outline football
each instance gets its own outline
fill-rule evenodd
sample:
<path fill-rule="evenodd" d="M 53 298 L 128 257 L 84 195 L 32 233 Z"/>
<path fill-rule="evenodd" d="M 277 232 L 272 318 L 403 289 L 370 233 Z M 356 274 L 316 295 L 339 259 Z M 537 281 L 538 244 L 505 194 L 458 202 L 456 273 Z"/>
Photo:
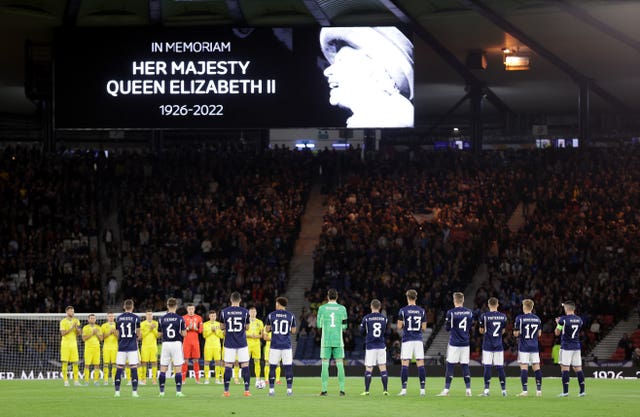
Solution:
<path fill-rule="evenodd" d="M 266 386 L 266 382 L 264 380 L 260 380 L 256 382 L 255 386 L 259 389 L 264 389 Z"/>

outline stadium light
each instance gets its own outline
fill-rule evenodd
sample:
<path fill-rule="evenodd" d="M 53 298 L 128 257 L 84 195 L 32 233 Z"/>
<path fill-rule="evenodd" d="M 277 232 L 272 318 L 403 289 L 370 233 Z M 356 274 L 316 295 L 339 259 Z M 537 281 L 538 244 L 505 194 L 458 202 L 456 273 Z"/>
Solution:
<path fill-rule="evenodd" d="M 530 70 L 530 61 L 529 57 L 518 54 L 518 50 L 514 48 L 502 48 L 503 56 L 503 61 L 506 71 Z"/>

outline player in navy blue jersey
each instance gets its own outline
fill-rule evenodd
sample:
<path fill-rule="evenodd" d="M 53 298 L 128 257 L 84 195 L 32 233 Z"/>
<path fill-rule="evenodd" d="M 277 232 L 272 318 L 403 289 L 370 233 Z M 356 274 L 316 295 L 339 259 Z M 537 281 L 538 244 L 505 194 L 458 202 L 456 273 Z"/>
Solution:
<path fill-rule="evenodd" d="M 484 391 L 479 396 L 489 396 L 489 389 L 493 365 L 497 368 L 503 397 L 507 395 L 506 388 L 506 377 L 504 367 L 504 350 L 502 337 L 505 331 L 508 316 L 498 311 L 499 300 L 492 296 L 487 303 L 490 310 L 482 314 L 479 321 L 479 332 L 484 335 L 482 350 L 482 361 L 484 368 Z"/>
<path fill-rule="evenodd" d="M 275 396 L 275 389 L 276 369 L 281 361 L 284 369 L 288 396 L 292 396 L 293 370 L 293 357 L 291 339 L 291 335 L 296 334 L 296 320 L 294 314 L 285 310 L 288 303 L 287 297 L 276 297 L 276 310 L 270 313 L 265 320 L 264 334 L 272 333 L 269 357 L 269 396 Z"/>
<path fill-rule="evenodd" d="M 239 292 L 233 292 L 230 297 L 231 306 L 222 310 L 221 315 L 221 328 L 225 331 L 224 346 L 224 359 L 225 364 L 224 377 L 224 397 L 230 397 L 229 385 L 233 372 L 233 365 L 237 358 L 241 368 L 241 374 L 245 384 L 244 396 L 251 396 L 249 389 L 250 385 L 249 358 L 248 344 L 246 337 L 246 331 L 250 323 L 249 311 L 240 306 L 241 296 Z"/>
<path fill-rule="evenodd" d="M 114 380 L 115 384 L 115 397 L 119 397 L 121 381 L 124 370 L 125 364 L 128 363 L 131 369 L 131 373 L 132 393 L 133 397 L 138 397 L 137 389 L 138 385 L 138 377 L 137 366 L 139 361 L 138 352 L 138 339 L 140 336 L 140 318 L 135 314 L 133 314 L 134 304 L 133 300 L 127 298 L 123 305 L 125 312 L 116 318 L 116 327 L 118 339 L 118 351 L 116 355 L 116 362 L 117 368 Z"/>
<path fill-rule="evenodd" d="M 372 376 L 373 367 L 377 365 L 379 367 L 383 388 L 383 395 L 389 395 L 387 390 L 388 382 L 388 376 L 386 366 L 387 358 L 385 340 L 385 334 L 387 326 L 387 319 L 384 315 L 380 313 L 381 303 L 378 299 L 373 299 L 370 304 L 371 313 L 363 317 L 360 327 L 361 334 L 365 336 L 365 390 L 361 395 L 369 395 L 369 392 Z"/>
<path fill-rule="evenodd" d="M 167 313 L 159 319 L 159 337 L 162 337 L 162 344 L 160 362 L 159 387 L 160 391 L 160 397 L 165 395 L 166 373 L 171 362 L 176 372 L 174 376 L 176 387 L 176 397 L 182 397 L 185 395 L 181 392 L 182 384 L 182 377 L 181 368 L 184 362 L 183 345 L 183 339 L 186 334 L 186 325 L 182 316 L 176 314 L 177 301 L 174 297 L 167 300 Z"/>
<path fill-rule="evenodd" d="M 417 292 L 412 289 L 406 292 L 407 305 L 401 308 L 398 313 L 397 330 L 402 330 L 401 363 L 402 363 L 401 374 L 402 389 L 398 396 L 405 396 L 406 392 L 408 376 L 408 369 L 411 359 L 415 359 L 418 368 L 420 387 L 420 395 L 425 396 L 425 387 L 426 373 L 424 365 L 424 354 L 423 333 L 426 329 L 426 317 L 424 309 L 416 305 Z"/>
<path fill-rule="evenodd" d="M 516 317 L 514 324 L 513 335 L 518 338 L 518 362 L 520 365 L 522 392 L 517 396 L 524 397 L 528 396 L 528 368 L 530 364 L 535 374 L 536 388 L 536 396 L 542 396 L 542 372 L 540 366 L 540 360 L 538 339 L 541 333 L 541 329 L 542 325 L 541 320 L 538 316 L 532 313 L 534 305 L 533 299 L 526 299 L 522 301 L 523 314 Z"/>
<path fill-rule="evenodd" d="M 461 367 L 466 389 L 466 396 L 471 396 L 471 382 L 469 365 L 470 351 L 470 333 L 473 322 L 473 314 L 470 309 L 463 307 L 464 301 L 464 294 L 456 291 L 453 295 L 453 300 L 454 308 L 447 311 L 445 318 L 445 329 L 450 332 L 450 336 L 447 351 L 445 381 L 445 386 L 442 392 L 437 396 L 448 396 L 454 372 L 454 365 L 459 363 Z"/>
<path fill-rule="evenodd" d="M 579 397 L 585 396 L 585 380 L 582 368 L 580 332 L 584 323 L 581 318 L 575 314 L 576 304 L 572 301 L 565 301 L 563 304 L 565 315 L 556 319 L 557 325 L 555 332 L 556 336 L 561 335 L 560 363 L 562 375 L 563 391 L 559 396 L 566 397 L 568 395 L 570 376 L 569 371 L 572 366 L 577 377 L 579 385 Z"/>

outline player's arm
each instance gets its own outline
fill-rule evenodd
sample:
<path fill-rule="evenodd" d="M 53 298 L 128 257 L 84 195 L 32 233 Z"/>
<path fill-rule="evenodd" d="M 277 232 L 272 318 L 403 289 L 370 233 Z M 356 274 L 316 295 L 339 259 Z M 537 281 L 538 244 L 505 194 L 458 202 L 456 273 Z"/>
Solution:
<path fill-rule="evenodd" d="M 451 331 L 453 322 L 453 315 L 451 314 L 452 315 L 447 314 L 445 320 L 445 327 L 446 331 Z"/>
<path fill-rule="evenodd" d="M 318 329 L 322 329 L 322 327 L 324 320 L 323 313 L 323 309 L 319 307 L 316 319 L 316 328 Z"/>
<path fill-rule="evenodd" d="M 224 332 L 221 328 L 220 326 L 221 326 L 219 322 L 214 322 L 214 331 L 216 336 L 221 339 L 224 338 L 225 333 Z"/>
<path fill-rule="evenodd" d="M 73 331 L 74 331 L 74 325 L 68 329 L 65 329 L 62 324 L 60 327 L 60 332 L 61 336 L 65 336 L 66 335 Z"/>
<path fill-rule="evenodd" d="M 426 332 L 427 325 L 426 320 L 426 316 L 424 312 L 423 313 L 421 319 L 421 330 L 423 333 Z"/>
<path fill-rule="evenodd" d="M 290 329 L 290 333 L 293 335 L 295 335 L 297 331 L 297 327 L 296 327 L 295 323 L 292 323 L 292 327 Z"/>
<path fill-rule="evenodd" d="M 213 326 L 214 326 L 213 322 L 209 321 L 203 324 L 203 329 L 202 334 L 204 339 L 206 339 L 214 333 Z"/>
<path fill-rule="evenodd" d="M 197 324 L 197 329 L 193 329 L 196 330 L 198 334 L 201 334 L 203 331 L 203 320 L 198 315 Z"/>
<path fill-rule="evenodd" d="M 556 329 L 555 327 L 554 333 L 557 337 L 558 336 L 560 335 L 562 331 L 564 326 L 564 322 L 562 319 L 562 318 L 557 317 L 555 320 L 557 324 Z"/>
<path fill-rule="evenodd" d="M 142 338 L 144 338 L 149 334 L 151 333 L 151 329 L 149 324 L 143 322 L 140 327 L 140 334 Z"/>
<path fill-rule="evenodd" d="M 104 336 L 101 328 L 99 327 L 95 327 L 94 330 L 94 334 L 98 337 L 99 341 L 103 341 L 104 340 Z"/>
<path fill-rule="evenodd" d="M 88 326 L 82 329 L 82 340 L 86 342 L 87 340 L 93 336 L 93 332 L 91 330 Z"/>
<path fill-rule="evenodd" d="M 343 313 L 342 326 L 342 330 L 346 330 L 348 326 L 347 318 L 348 319 L 346 308 L 343 307 Z"/>
<path fill-rule="evenodd" d="M 516 320 L 514 324 L 513 335 L 513 336 L 517 338 L 520 334 L 520 322 L 517 317 Z"/>
<path fill-rule="evenodd" d="M 151 326 L 152 332 L 155 338 L 158 339 L 159 335 L 158 328 L 159 330 L 159 325 L 157 321 L 152 321 Z"/>
<path fill-rule="evenodd" d="M 187 332 L 186 325 L 186 324 L 183 319 L 181 322 L 180 320 L 180 333 L 184 339 L 185 336 L 186 337 Z"/>
<path fill-rule="evenodd" d="M 479 327 L 479 333 L 482 334 L 486 334 L 485 321 L 484 317 L 480 317 L 482 318 L 478 321 Z"/>

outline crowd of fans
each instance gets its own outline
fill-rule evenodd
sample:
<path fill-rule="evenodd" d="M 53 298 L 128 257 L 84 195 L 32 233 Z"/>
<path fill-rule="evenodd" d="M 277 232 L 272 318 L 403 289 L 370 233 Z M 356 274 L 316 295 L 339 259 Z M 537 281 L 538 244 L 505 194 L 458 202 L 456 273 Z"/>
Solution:
<path fill-rule="evenodd" d="M 587 351 L 619 320 L 625 318 L 636 302 L 640 275 L 640 235 L 638 205 L 640 201 L 640 176 L 635 168 L 640 161 L 640 154 L 634 149 L 610 149 L 606 148 L 554 153 L 527 153 L 528 177 L 523 186 L 534 209 L 524 213 L 526 222 L 519 232 L 502 236 L 498 243 L 499 253 L 489 259 L 489 277 L 475 296 L 476 308 L 480 309 L 490 295 L 499 297 L 503 311 L 509 315 L 511 324 L 520 311 L 522 298 L 532 298 L 536 304 L 535 311 L 543 320 L 543 333 L 551 334 L 555 326 L 554 318 L 562 314 L 561 302 L 568 299 L 577 301 L 579 314 L 586 324 L 582 339 Z M 507 347 L 515 353 L 516 341 L 510 336 L 506 338 Z M 478 353 L 481 348 L 481 336 L 476 333 L 474 346 Z M 544 337 L 544 345 L 548 353 L 553 337 Z"/>
<path fill-rule="evenodd" d="M 546 335 L 552 333 L 563 300 L 574 299 L 587 325 L 583 340 L 588 350 L 630 310 L 637 297 L 638 282 L 640 175 L 637 171 L 640 153 L 634 149 L 586 149 L 566 151 L 489 152 L 478 155 L 462 152 L 382 152 L 361 158 L 361 150 L 304 152 L 275 149 L 256 152 L 224 143 L 202 149 L 115 153 L 70 151 L 46 154 L 34 148 L 3 148 L 0 156 L 0 312 L 61 312 L 71 303 L 78 312 L 104 312 L 109 299 L 133 298 L 138 310 L 162 310 L 168 296 L 195 303 L 199 314 L 226 306 L 230 291 L 242 289 L 245 302 L 256 306 L 261 317 L 273 307 L 273 297 L 287 290 L 288 267 L 313 176 L 319 172 L 326 198 L 326 214 L 314 257 L 314 282 L 305 295 L 305 307 L 300 317 L 301 336 L 319 341 L 314 315 L 330 287 L 337 288 L 351 318 L 345 336 L 346 351 L 359 356 L 362 348 L 358 325 L 372 298 L 381 299 L 384 312 L 394 324 L 397 312 L 405 303 L 404 292 L 411 287 L 419 292 L 418 304 L 426 308 L 428 326 L 437 331 L 443 311 L 451 307 L 451 292 L 466 289 L 481 261 L 486 260 L 489 276 L 475 295 L 475 310 L 481 312 L 489 296 L 496 296 L 511 322 L 520 311 L 522 298 L 533 298 Z M 510 232 L 506 222 L 520 202 L 526 223 L 518 232 Z M 391 359 L 399 354 L 399 336 L 392 325 L 386 332 Z M 122 277 L 118 285 L 102 272 L 121 267 Z M 514 353 L 516 346 L 509 327 L 505 339 L 507 350 Z M 472 338 L 472 351 L 479 352 L 482 338 L 475 329 Z M 100 225 L 110 216 L 115 218 L 114 230 Z"/>
<path fill-rule="evenodd" d="M 519 166 L 502 153 L 487 153 L 478 158 L 466 153 L 414 153 L 406 155 L 384 155 L 362 162 L 356 152 L 339 156 L 345 160 L 335 166 L 338 187 L 329 194 L 323 228 L 315 254 L 314 286 L 307 295 L 312 309 L 304 323 L 313 322 L 313 311 L 324 298 L 327 287 L 336 287 L 340 292 L 342 301 L 347 306 L 351 320 L 345 341 L 347 352 L 353 347 L 352 341 L 359 338 L 358 325 L 364 314 L 368 313 L 367 300 L 379 298 L 391 323 L 395 323 L 397 311 L 406 303 L 404 293 L 411 287 L 419 292 L 418 304 L 426 308 L 428 326 L 432 329 L 439 323 L 438 319 L 449 306 L 451 293 L 465 288 L 472 278 L 487 243 L 505 232 L 506 222 L 517 203 L 517 195 L 513 193 L 513 177 L 519 175 Z M 393 346 L 399 336 L 392 327 L 388 333 L 388 345 Z M 314 329 L 310 329 L 314 338 L 319 338 Z"/>
<path fill-rule="evenodd" d="M 219 145 L 213 148 L 201 150 L 184 150 L 141 155 L 128 155 L 115 165 L 120 228 L 122 239 L 120 250 L 123 273 L 122 294 L 123 298 L 133 298 L 140 309 L 163 310 L 167 297 L 176 297 L 186 302 L 196 301 L 198 312 L 206 317 L 208 308 L 219 309 L 227 305 L 231 291 L 242 288 L 244 301 L 258 309 L 259 314 L 265 315 L 272 308 L 275 296 L 284 292 L 288 281 L 288 266 L 309 191 L 312 154 L 279 149 L 269 150 L 260 155 L 237 148 Z"/>
<path fill-rule="evenodd" d="M 47 156 L 37 148 L 9 147 L 0 150 L 0 312 L 20 312 L 43 313 L 62 312 L 66 305 L 74 304 L 79 311 L 101 311 L 103 306 L 99 257 L 97 251 L 97 213 L 102 196 L 98 189 L 99 179 L 96 174 L 96 158 L 94 153 L 69 151 Z"/>

